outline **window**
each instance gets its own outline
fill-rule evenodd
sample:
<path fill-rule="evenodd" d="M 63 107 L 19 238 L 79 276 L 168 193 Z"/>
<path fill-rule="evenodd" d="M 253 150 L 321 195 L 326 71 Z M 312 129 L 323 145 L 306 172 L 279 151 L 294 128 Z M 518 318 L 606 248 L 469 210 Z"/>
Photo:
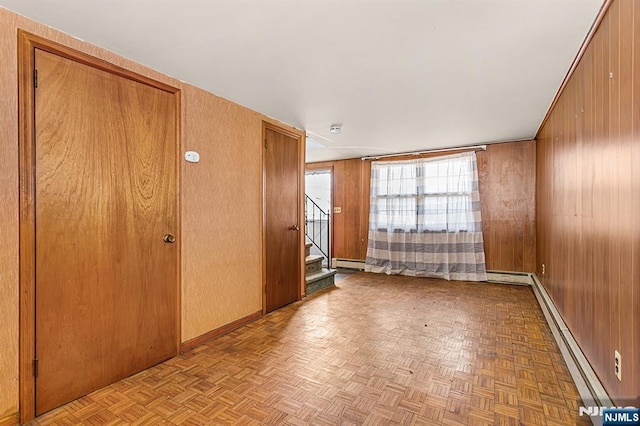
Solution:
<path fill-rule="evenodd" d="M 464 232 L 477 230 L 474 209 L 479 210 L 479 203 L 475 207 L 473 194 L 475 189 L 477 195 L 477 182 L 475 176 L 475 155 L 471 153 L 405 161 L 385 162 L 373 162 L 372 167 L 371 223 L 375 230 L 391 232 Z"/>
<path fill-rule="evenodd" d="M 372 162 L 370 223 L 365 271 L 369 272 L 473 281 L 486 281 L 486 273 L 475 152 L 433 158 L 392 162 Z"/>

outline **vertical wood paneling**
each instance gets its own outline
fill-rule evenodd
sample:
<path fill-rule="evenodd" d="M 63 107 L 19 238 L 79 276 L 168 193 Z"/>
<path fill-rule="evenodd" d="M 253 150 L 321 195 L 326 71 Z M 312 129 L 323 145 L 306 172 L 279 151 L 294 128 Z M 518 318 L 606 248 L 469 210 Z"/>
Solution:
<path fill-rule="evenodd" d="M 609 15 L 607 14 L 601 24 L 600 29 L 594 37 L 595 49 L 595 61 L 594 80 L 596 95 L 594 103 L 596 125 L 594 132 L 594 141 L 597 145 L 597 152 L 600 158 L 594 162 L 594 172 L 596 182 L 593 195 L 594 199 L 601 201 L 595 203 L 594 216 L 594 226 L 596 230 L 594 241 L 595 279 L 594 285 L 595 307 L 595 317 L 602 320 L 593 322 L 593 333 L 602 339 L 599 345 L 592 342 L 585 350 L 589 358 L 593 360 L 600 377 L 609 384 L 614 384 L 610 366 L 607 360 L 611 358 L 607 353 L 611 347 L 609 332 L 610 312 L 610 294 L 607 288 L 610 284 L 607 261 L 609 254 L 608 240 L 604 241 L 609 232 L 602 218 L 608 219 L 609 173 L 605 166 L 608 162 L 607 155 L 611 151 L 601 148 L 608 145 L 608 128 L 609 124 L 608 91 L 608 33 Z M 574 313 L 566 312 L 567 321 L 572 330 L 580 328 L 579 320 Z M 580 333 L 586 336 L 587 341 L 594 339 L 587 336 L 587 329 Z"/>
<path fill-rule="evenodd" d="M 336 162 L 333 170 L 332 183 L 332 207 L 341 209 L 341 213 L 332 212 L 331 217 L 333 229 L 332 234 L 333 238 L 331 256 L 335 258 L 354 258 L 355 253 L 347 252 L 345 240 L 349 240 L 354 234 L 353 229 L 349 229 L 345 217 L 354 208 L 359 208 L 359 206 L 353 203 L 349 203 L 349 199 L 346 195 L 348 190 L 349 178 L 352 174 L 348 172 L 348 162 L 347 161 Z"/>
<path fill-rule="evenodd" d="M 353 259 L 358 259 L 362 258 L 359 248 L 360 225 L 361 213 L 363 207 L 359 201 L 362 194 L 362 170 L 361 166 L 362 160 L 358 159 L 352 159 L 341 162 L 341 173 L 336 181 L 334 188 L 337 196 L 336 205 L 342 207 L 342 212 L 333 216 L 335 217 L 340 216 L 341 221 L 337 222 L 342 226 L 336 227 L 334 234 L 336 239 L 337 247 L 335 253 L 335 257 L 339 257 Z"/>
<path fill-rule="evenodd" d="M 640 20 L 637 3 L 629 0 L 614 0 L 607 11 L 584 54 L 537 137 L 537 197 L 538 273 L 572 333 L 613 400 L 619 404 L 632 404 L 640 395 L 639 304 L 640 226 L 639 220 L 640 177 L 638 173 L 640 137 L 638 113 L 640 98 L 638 89 L 639 55 Z M 622 354 L 622 382 L 615 377 L 613 363 L 615 349 Z M 547 272 L 542 276 L 540 266 L 544 262 Z"/>
<path fill-rule="evenodd" d="M 332 196 L 333 207 L 341 207 L 341 213 L 332 213 L 332 258 L 359 259 L 364 260 L 366 256 L 366 248 L 368 229 L 368 220 L 370 163 L 358 159 L 343 160 L 312 163 L 306 165 L 306 170 L 332 170 Z"/>
<path fill-rule="evenodd" d="M 632 193 L 630 199 L 632 204 L 631 208 L 633 215 L 631 230 L 632 249 L 631 268 L 632 272 L 630 277 L 625 277 L 632 284 L 625 287 L 631 305 L 630 326 L 631 332 L 629 344 L 631 348 L 632 359 L 636 360 L 635 364 L 630 364 L 631 381 L 632 389 L 640 390 L 640 213 L 640 166 L 640 120 L 640 86 L 637 76 L 640 71 L 640 26 L 640 6 L 634 1 L 633 6 L 633 24 L 632 73 L 633 77 L 632 104 L 631 163 L 635 165 L 631 172 L 631 187 Z M 640 408 L 640 400 L 634 405 Z M 623 26 L 623 37 L 629 37 L 625 33 Z"/>
<path fill-rule="evenodd" d="M 524 272 L 532 272 L 535 266 L 535 141 L 530 141 L 487 145 L 487 151 L 477 151 L 479 174 L 479 187 L 482 209 L 483 232 L 487 269 Z"/>
<path fill-rule="evenodd" d="M 535 270 L 536 241 L 535 220 L 535 166 L 536 146 L 534 141 L 487 145 L 487 150 L 477 152 L 479 175 L 479 185 L 481 200 L 486 259 L 488 269 L 524 272 L 531 272 Z M 342 207 L 342 213 L 333 215 L 333 257 L 365 260 L 366 256 L 368 229 L 370 175 L 371 162 L 358 159 L 352 159 L 308 164 L 306 170 L 333 169 L 333 188 L 334 206 Z M 412 157 L 397 157 L 397 159 L 406 159 Z"/>
<path fill-rule="evenodd" d="M 633 218 L 638 215 L 638 211 L 633 211 L 633 203 L 625 200 L 633 200 L 633 146 L 638 144 L 639 139 L 633 139 L 632 134 L 633 124 L 633 95 L 632 91 L 634 83 L 633 56 L 633 40 L 624 29 L 633 29 L 633 16 L 634 2 L 627 1 L 619 3 L 619 23 L 618 27 L 619 49 L 619 68 L 617 80 L 620 100 L 619 105 L 619 152 L 617 157 L 619 174 L 619 200 L 618 234 L 620 238 L 620 255 L 618 261 L 620 268 L 618 288 L 618 308 L 620 312 L 633 312 L 633 297 L 628 296 L 627 284 L 629 277 L 633 277 L 633 234 L 626 231 L 629 225 L 633 226 Z M 629 329 L 626 321 L 620 320 L 616 331 L 622 359 L 637 360 L 635 364 L 629 364 L 629 370 L 624 370 L 628 377 L 639 376 L 638 366 L 640 362 L 640 353 L 636 354 L 639 358 L 634 358 L 634 352 L 638 350 L 631 344 L 623 344 L 625 333 L 633 339 L 633 327 Z M 640 377 L 636 384 L 637 394 L 640 398 Z M 640 281 L 635 281 L 636 287 L 640 286 Z"/>
<path fill-rule="evenodd" d="M 609 142 L 611 149 L 607 156 L 610 173 L 609 204 L 610 213 L 608 218 L 609 226 L 608 238 L 610 250 L 608 262 L 610 266 L 609 289 L 610 305 L 610 313 L 620 312 L 620 297 L 621 293 L 620 284 L 620 247 L 622 238 L 621 233 L 620 214 L 622 210 L 621 206 L 624 201 L 620 199 L 621 178 L 626 173 L 618 167 L 621 154 L 620 133 L 620 66 L 619 62 L 620 36 L 620 1 L 615 1 L 610 7 L 608 13 L 609 21 L 608 28 L 609 32 L 608 51 L 609 123 Z M 604 364 L 612 357 L 611 347 L 622 352 L 620 334 L 621 320 L 614 315 L 609 322 L 609 352 L 605 351 Z M 615 375 L 610 380 L 615 381 Z"/>
<path fill-rule="evenodd" d="M 370 199 L 371 162 L 372 161 L 361 161 L 362 174 L 361 191 L 361 197 L 360 222 L 359 245 L 359 259 L 366 259 L 368 240 L 369 221 Z"/>

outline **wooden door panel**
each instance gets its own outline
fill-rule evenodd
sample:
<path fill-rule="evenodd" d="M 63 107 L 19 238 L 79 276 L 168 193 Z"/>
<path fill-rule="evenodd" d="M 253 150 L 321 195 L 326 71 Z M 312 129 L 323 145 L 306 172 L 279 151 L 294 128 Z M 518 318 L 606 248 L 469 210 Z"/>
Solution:
<path fill-rule="evenodd" d="M 175 99 L 173 94 L 46 52 L 36 49 L 37 88 L 35 98 L 36 112 L 35 166 L 36 349 L 39 371 L 36 381 L 36 414 L 44 412 L 173 356 L 177 353 L 177 244 L 164 244 L 162 235 L 176 232 L 176 188 Z"/>
<path fill-rule="evenodd" d="M 298 223 L 298 187 L 299 183 L 298 156 L 298 139 L 276 131 L 267 127 L 265 131 L 266 145 L 265 162 L 266 254 L 266 310 L 269 312 L 297 300 L 299 285 L 298 281 L 300 265 L 299 232 L 303 232 L 302 225 Z M 297 225 L 299 230 L 290 229 Z"/>

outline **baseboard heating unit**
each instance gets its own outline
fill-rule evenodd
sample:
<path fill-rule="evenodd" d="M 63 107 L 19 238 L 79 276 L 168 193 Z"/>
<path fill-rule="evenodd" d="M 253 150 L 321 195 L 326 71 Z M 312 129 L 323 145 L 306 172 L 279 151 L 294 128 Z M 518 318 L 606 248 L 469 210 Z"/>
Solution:
<path fill-rule="evenodd" d="M 614 407 L 613 403 L 570 332 L 545 289 L 534 273 L 532 277 L 532 288 L 545 317 L 577 388 L 584 406 L 580 408 L 580 415 L 589 415 L 593 424 L 597 426 L 602 425 L 602 418 L 595 408 L 608 407 Z"/>
<path fill-rule="evenodd" d="M 362 260 L 349 259 L 337 258 L 332 258 L 332 268 L 345 268 L 365 270 L 365 262 Z"/>
<path fill-rule="evenodd" d="M 522 285 L 532 285 L 532 281 L 531 274 L 518 272 L 487 270 L 487 281 L 493 283 L 509 284 Z"/>

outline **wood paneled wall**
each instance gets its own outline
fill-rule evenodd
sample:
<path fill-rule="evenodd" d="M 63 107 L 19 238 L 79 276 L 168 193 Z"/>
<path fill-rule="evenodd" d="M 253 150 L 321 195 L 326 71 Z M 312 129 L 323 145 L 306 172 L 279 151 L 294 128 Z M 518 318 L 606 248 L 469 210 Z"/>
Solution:
<path fill-rule="evenodd" d="M 487 269 L 522 272 L 533 272 L 535 268 L 535 141 L 524 141 L 489 145 L 486 151 L 478 151 L 479 185 L 481 201 Z M 350 159 L 307 164 L 307 170 L 329 169 L 333 171 L 333 205 L 342 209 L 342 213 L 333 214 L 333 257 L 364 260 L 366 256 L 368 229 L 370 174 L 371 162 L 358 159 Z M 395 157 L 400 160 L 416 157 Z"/>
<path fill-rule="evenodd" d="M 537 273 L 575 338 L 610 395 L 618 405 L 640 396 L 640 62 L 640 3 L 630 0 L 614 0 L 538 135 L 537 144 Z M 619 350 L 622 357 L 622 382 L 614 376 L 614 350 Z"/>
<path fill-rule="evenodd" d="M 274 120 L 133 62 L 122 57 L 0 8 L 0 94 L 0 187 L 3 193 L 0 208 L 0 231 L 3 237 L 0 254 L 0 421 L 18 413 L 18 341 L 19 325 L 18 234 L 18 147 L 17 30 L 21 28 L 181 90 L 181 140 L 183 149 L 200 151 L 201 163 L 182 163 L 180 189 L 182 250 L 181 291 L 182 342 L 190 340 L 240 319 L 249 317 L 262 310 L 262 120 L 288 128 Z M 291 129 L 301 135 L 304 141 L 304 132 Z"/>
<path fill-rule="evenodd" d="M 332 258 L 357 259 L 365 260 L 367 247 L 369 204 L 369 194 L 370 162 L 366 162 L 359 159 L 344 160 L 312 163 L 306 165 L 306 170 L 332 170 L 332 197 L 333 207 L 341 207 L 341 213 L 332 213 L 331 217 L 332 223 Z"/>
<path fill-rule="evenodd" d="M 492 270 L 523 272 L 535 272 L 536 239 L 535 228 L 535 174 L 536 154 L 534 141 L 517 142 L 487 145 L 487 150 L 477 152 L 479 183 L 482 211 L 483 235 L 487 269 Z"/>

